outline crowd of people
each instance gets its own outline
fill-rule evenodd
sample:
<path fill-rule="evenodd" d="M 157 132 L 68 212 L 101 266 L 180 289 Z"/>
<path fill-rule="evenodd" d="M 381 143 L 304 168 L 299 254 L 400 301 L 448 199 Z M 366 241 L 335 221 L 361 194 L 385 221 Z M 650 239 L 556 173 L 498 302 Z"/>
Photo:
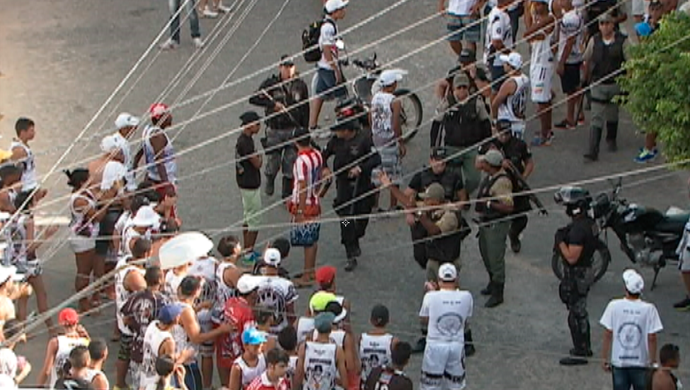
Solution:
<path fill-rule="evenodd" d="M 631 39 L 620 26 L 628 18 L 622 6 L 613 0 L 586 4 L 571 0 L 525 1 L 439 0 L 438 11 L 446 17 L 449 43 L 459 62 L 435 88 L 439 103 L 431 128 L 429 165 L 416 172 L 403 190 L 405 148 L 401 103 L 395 93 L 405 74 L 398 70 L 381 71 L 366 114 L 353 112 L 351 101 L 340 100 L 336 124 L 322 130 L 318 125 L 323 102 L 348 96 L 341 67 L 338 24 L 346 15 L 348 0 L 325 0 L 323 18 L 318 24 L 316 74 L 310 88 L 300 77 L 290 56 L 281 56 L 277 73 L 263 82 L 248 103 L 264 109 L 263 119 L 255 110 L 242 113 L 235 151 L 235 170 L 243 211 L 243 236 L 222 236 L 213 257 L 206 236 L 181 234 L 183 223 L 177 208 L 177 168 L 174 143 L 165 130 L 173 125 L 172 109 L 159 102 L 149 108 L 150 125 L 143 126 L 140 150 L 130 149 L 143 120 L 125 112 L 116 118 L 116 132 L 101 139 L 101 154 L 84 167 L 64 172 L 72 192 L 68 201 L 71 215 L 69 243 L 76 261 L 75 291 L 79 294 L 78 306 L 59 311 L 57 327 L 52 323 L 38 248 L 58 230 L 36 224 L 32 210 L 49 194 L 39 184 L 31 142 L 36 135 L 36 124 L 26 117 L 16 120 L 16 138 L 8 151 L 0 151 L 0 199 L 5 247 L 0 275 L 0 323 L 3 347 L 0 351 L 0 388 L 14 388 L 28 377 L 33 365 L 13 352 L 16 344 L 26 341 L 27 304 L 32 295 L 51 336 L 37 385 L 50 388 L 93 389 L 212 389 L 216 370 L 222 387 L 230 390 L 343 389 L 411 389 L 415 387 L 404 371 L 412 353 L 423 352 L 420 388 L 454 390 L 466 387 L 466 358 L 476 353 L 469 321 L 475 307 L 471 292 L 459 289 L 461 242 L 471 231 L 464 215 L 472 204 L 479 221 L 478 247 L 488 275 L 485 307 L 494 308 L 504 303 L 506 246 L 518 254 L 532 204 L 546 212 L 536 196 L 524 192 L 536 165 L 525 138 L 527 95 L 536 105 L 540 126 L 531 145 L 550 146 L 556 129 L 572 129 L 584 123 L 583 92 L 591 94 L 590 138 L 585 160 L 597 161 L 604 127 L 608 151 L 617 150 L 618 110 L 613 98 L 620 93 L 615 80 L 625 60 L 624 48 Z M 335 266 L 316 266 L 323 198 L 334 181 L 336 193 L 333 208 L 339 217 L 340 238 L 346 254 L 345 272 L 355 271 L 371 213 L 404 214 L 413 242 L 413 258 L 426 272 L 425 294 L 419 314 L 423 337 L 413 346 L 387 331 L 390 313 L 382 303 L 371 307 L 370 329 L 356 333 L 350 320 L 352 302 L 337 292 Z M 612 372 L 614 389 L 677 389 L 681 386 L 672 371 L 681 362 L 678 346 L 665 345 L 657 351 L 656 334 L 663 328 L 654 304 L 640 300 L 645 281 L 632 269 L 623 274 L 625 298 L 610 302 L 600 321 L 605 330 L 602 352 L 603 369 Z M 560 293 L 569 311 L 568 321 L 574 346 L 563 365 L 585 364 L 593 356 L 586 302 L 592 238 L 591 226 L 578 204 L 567 205 L 573 223 L 556 234 L 555 247 L 568 265 Z M 291 218 L 288 237 L 273 239 L 264 250 L 256 250 L 264 209 L 261 196 L 272 197 L 280 174 L 280 195 Z M 115 301 L 116 312 L 111 342 L 118 342 L 115 377 L 102 370 L 109 356 L 108 341 L 91 338 L 79 319 L 104 309 L 103 300 Z M 633 2 L 636 39 L 643 40 L 658 27 L 660 19 L 678 6 L 671 1 Z M 170 0 L 171 36 L 161 47 L 171 49 L 179 45 L 180 16 L 189 17 L 195 46 L 202 47 L 195 2 Z M 552 126 L 552 77 L 558 73 L 567 102 L 567 118 Z M 188 247 L 208 248 L 202 255 L 177 254 L 186 260 L 171 266 L 159 255 L 169 246 L 187 240 Z M 521 16 L 531 53 L 529 76 L 523 73 L 524 62 L 516 47 Z M 304 249 L 304 268 L 298 275 L 290 275 L 283 265 L 293 247 Z M 209 19 L 230 11 L 221 1 L 199 1 L 199 13 Z M 636 161 L 648 162 L 658 154 L 653 136 L 649 136 Z M 298 288 L 316 287 L 307 298 L 308 310 L 301 315 L 297 312 Z M 391 200 L 388 211 L 379 207 L 386 192 Z M 315 141 L 324 132 L 330 136 L 324 147 Z M 253 140 L 265 126 L 260 150 Z M 476 61 L 483 35 L 484 61 Z M 662 367 L 647 377 L 647 369 L 658 362 Z M 687 298 L 677 309 L 690 308 Z"/>

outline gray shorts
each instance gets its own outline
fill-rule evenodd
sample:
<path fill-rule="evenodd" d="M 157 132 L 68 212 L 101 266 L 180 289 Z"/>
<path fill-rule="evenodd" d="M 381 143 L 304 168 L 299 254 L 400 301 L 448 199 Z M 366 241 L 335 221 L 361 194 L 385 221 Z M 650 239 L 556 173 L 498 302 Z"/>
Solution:
<path fill-rule="evenodd" d="M 480 41 L 481 31 L 481 24 L 478 18 L 469 15 L 461 16 L 449 15 L 447 18 L 447 30 L 450 35 L 447 38 L 448 41 L 460 41 L 464 40 L 471 43 L 476 43 Z"/>
<path fill-rule="evenodd" d="M 316 95 L 320 96 L 322 100 L 331 100 L 346 97 L 347 95 L 347 90 L 344 84 L 337 85 L 335 71 L 321 68 L 317 68 L 315 87 L 315 91 Z"/>

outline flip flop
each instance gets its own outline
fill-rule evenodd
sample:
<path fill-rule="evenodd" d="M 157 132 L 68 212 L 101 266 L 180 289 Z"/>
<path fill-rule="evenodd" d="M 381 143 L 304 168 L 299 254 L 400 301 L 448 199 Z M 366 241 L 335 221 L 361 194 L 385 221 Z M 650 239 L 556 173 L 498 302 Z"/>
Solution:
<path fill-rule="evenodd" d="M 311 287 L 315 284 L 314 280 L 305 281 L 300 277 L 292 279 L 292 281 L 296 288 L 306 288 Z"/>

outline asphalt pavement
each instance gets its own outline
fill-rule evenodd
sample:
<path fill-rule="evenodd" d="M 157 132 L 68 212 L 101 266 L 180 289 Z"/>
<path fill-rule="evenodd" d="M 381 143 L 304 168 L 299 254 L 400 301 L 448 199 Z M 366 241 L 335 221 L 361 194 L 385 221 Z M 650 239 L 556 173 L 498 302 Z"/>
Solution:
<path fill-rule="evenodd" d="M 258 71 L 278 61 L 280 55 L 299 52 L 301 31 L 320 14 L 321 0 L 277 0 L 257 2 L 237 0 L 238 8 L 225 26 L 218 26 L 228 19 L 201 20 L 204 40 L 214 31 L 220 34 L 201 52 L 194 51 L 189 35 L 189 23 L 182 23 L 182 45 L 173 52 L 160 52 L 155 47 L 143 59 L 136 70 L 44 184 L 49 190 L 48 202 L 67 193 L 66 178 L 59 171 L 97 154 L 100 134 L 111 128 L 115 117 L 121 110 L 140 115 L 163 93 L 165 104 L 190 98 L 218 87 L 231 72 L 232 86 L 219 91 L 205 106 L 203 98 L 174 111 L 175 122 L 189 121 L 196 113 L 219 109 L 187 125 L 182 131 L 172 130 L 178 152 L 191 148 L 177 159 L 180 169 L 179 198 L 184 230 L 201 230 L 217 236 L 224 229 L 235 232 L 243 212 L 232 165 L 239 113 L 250 108 L 245 99 L 269 73 Z M 572 131 L 559 131 L 552 146 L 533 150 L 537 169 L 529 181 L 534 189 L 549 188 L 539 195 L 551 212 L 547 217 L 533 215 L 524 236 L 522 253 L 507 255 L 506 302 L 493 310 L 483 308 L 484 299 L 477 293 L 488 282 L 473 234 L 463 242 L 461 284 L 475 295 L 475 312 L 471 321 L 478 354 L 467 360 L 469 389 L 610 389 L 612 380 L 595 362 L 579 368 L 560 368 L 558 360 L 571 346 L 564 307 L 560 302 L 550 265 L 553 231 L 568 222 L 561 210 L 553 204 L 552 193 L 558 185 L 620 174 L 625 175 L 622 197 L 663 211 L 670 206 L 687 207 L 686 174 L 662 169 L 631 176 L 627 172 L 662 164 L 662 159 L 641 167 L 632 160 L 643 141 L 627 115 L 623 114 L 619 134 L 619 150 L 615 153 L 602 152 L 598 163 L 583 163 L 588 134 L 586 125 Z M 136 63 L 165 25 L 168 14 L 165 2 L 148 0 L 88 1 L 62 0 L 0 1 L 3 33 L 0 37 L 0 115 L 1 146 L 8 148 L 17 116 L 29 116 L 37 122 L 37 138 L 33 144 L 40 173 L 47 173 Z M 424 274 L 413 261 L 408 230 L 402 217 L 373 219 L 364 239 L 359 267 L 352 274 L 342 271 L 345 259 L 336 221 L 323 223 L 318 262 L 338 266 L 338 290 L 352 301 L 354 329 L 366 331 L 370 308 L 380 302 L 391 309 L 391 333 L 412 342 L 419 336 L 417 315 L 421 299 Z M 377 52 L 380 62 L 399 61 L 394 65 L 410 72 L 402 86 L 419 91 L 427 124 L 434 110 L 432 82 L 456 63 L 446 42 L 431 43 L 447 32 L 442 17 L 420 21 L 436 12 L 436 0 L 407 1 L 353 31 L 345 37 L 350 53 L 366 46 L 358 58 Z M 687 325 L 687 313 L 676 313 L 670 305 L 683 296 L 679 273 L 671 266 L 661 271 L 656 291 L 646 291 L 643 297 L 657 305 L 665 328 L 658 345 L 673 341 L 687 352 L 690 341 L 682 331 Z M 51 305 L 57 305 L 73 293 L 74 259 L 64 241 L 64 231 L 41 250 Z M 601 327 L 596 325 L 608 300 L 624 295 L 621 272 L 630 265 L 611 236 L 613 262 L 606 275 L 593 287 L 589 300 L 593 347 L 597 356 L 601 347 Z M 352 1 L 340 29 L 349 28 L 397 2 L 393 0 Z M 428 160 L 428 124 L 408 146 L 403 168 L 411 174 Z M 19 348 L 35 368 L 27 384 L 34 383 L 43 360 L 47 337 L 42 326 L 34 339 Z M 113 307 L 83 321 L 93 336 L 110 338 L 114 324 Z M 284 224 L 290 219 L 282 207 L 276 207 L 264 214 L 264 225 Z M 295 249 L 285 263 L 294 273 L 302 268 L 301 251 Z M 113 384 L 117 345 L 112 342 L 106 369 Z M 41 211 L 66 216 L 66 201 L 56 201 Z M 275 226 L 260 232 L 259 241 L 285 233 L 286 227 Z M 407 373 L 418 382 L 421 356 L 413 357 Z M 610 189 L 609 183 L 602 181 L 587 185 L 593 192 Z M 559 92 L 553 122 L 565 115 Z M 325 201 L 325 212 L 331 217 L 332 192 Z M 284 5 L 284 9 L 262 38 L 261 33 Z M 642 269 L 647 285 L 651 284 L 652 270 Z M 532 121 L 528 125 L 528 139 L 539 123 Z M 299 70 L 309 72 L 312 67 L 298 60 Z M 187 68 L 173 88 L 167 88 L 175 77 Z M 275 204 L 277 197 L 264 197 L 264 205 Z M 321 115 L 333 117 L 329 104 Z M 349 67 L 345 73 L 351 78 L 357 72 Z M 395 38 L 380 40 L 397 31 Z M 518 50 L 528 53 L 524 42 Z M 236 100 L 241 103 L 220 110 Z M 300 299 L 300 313 L 307 303 Z M 681 380 L 689 373 L 681 368 Z"/>

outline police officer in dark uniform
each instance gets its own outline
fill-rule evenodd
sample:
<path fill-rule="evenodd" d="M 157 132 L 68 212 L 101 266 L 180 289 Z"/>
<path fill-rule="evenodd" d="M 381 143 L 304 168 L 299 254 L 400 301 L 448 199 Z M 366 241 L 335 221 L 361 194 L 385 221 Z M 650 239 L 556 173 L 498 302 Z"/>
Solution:
<path fill-rule="evenodd" d="M 267 155 L 267 161 L 265 166 L 266 184 L 265 191 L 267 195 L 273 196 L 275 179 L 280 170 L 283 174 L 281 195 L 283 199 L 292 196 L 292 169 L 297 156 L 296 148 L 291 141 L 292 133 L 295 128 L 307 128 L 309 120 L 309 94 L 307 85 L 297 74 L 294 62 L 286 55 L 282 55 L 279 69 L 279 73 L 268 78 L 261 85 L 257 93 L 249 99 L 250 104 L 265 108 L 266 121 L 267 125 L 265 138 L 260 139 Z"/>
<path fill-rule="evenodd" d="M 564 274 L 559 287 L 559 296 L 568 309 L 568 323 L 574 348 L 570 350 L 570 356 L 560 360 L 561 365 L 578 365 L 587 363 L 586 358 L 592 356 L 590 336 L 590 327 L 586 305 L 587 295 L 593 279 L 591 266 L 592 258 L 597 246 L 597 240 L 594 231 L 596 225 L 594 220 L 587 216 L 587 212 L 591 199 L 587 191 L 574 187 L 564 187 L 555 196 L 556 202 L 565 205 L 567 214 L 572 220 L 569 225 L 558 230 L 555 235 L 554 250 L 558 252 L 565 263 Z"/>
<path fill-rule="evenodd" d="M 463 186 L 462 177 L 456 172 L 447 170 L 447 164 L 445 160 L 448 156 L 446 149 L 442 147 L 432 148 L 430 159 L 430 166 L 423 169 L 422 171 L 415 173 L 409 183 L 408 188 L 404 190 L 405 196 L 409 199 L 416 200 L 417 195 L 425 192 L 428 186 L 434 183 L 439 183 L 443 186 L 445 194 L 445 199 L 449 202 L 462 202 L 468 200 L 468 196 Z M 413 244 L 413 252 L 415 261 L 425 270 L 428 259 L 426 246 L 424 240 L 427 236 L 427 232 L 415 218 L 411 211 L 405 214 L 407 222 L 410 227 Z"/>
<path fill-rule="evenodd" d="M 340 227 L 341 233 L 341 243 L 345 246 L 347 257 L 346 271 L 353 271 L 357 264 L 357 259 L 361 254 L 359 240 L 364 236 L 368 221 L 368 217 L 357 218 L 360 216 L 370 214 L 374 204 L 373 187 L 371 178 L 372 170 L 381 164 L 381 157 L 375 150 L 371 135 L 361 130 L 358 118 L 354 117 L 344 117 L 339 119 L 330 129 L 336 134 L 328 142 L 322 154 L 324 165 L 323 176 L 327 180 L 332 174 L 327 165 L 327 160 L 334 155 L 333 169 L 336 185 L 336 198 L 334 202 L 334 208 L 341 219 Z"/>
<path fill-rule="evenodd" d="M 477 145 L 492 136 L 490 116 L 481 96 L 472 95 L 470 91 L 472 84 L 470 78 L 463 72 L 459 72 L 454 76 L 452 92 L 447 96 L 448 108 L 439 126 L 432 128 L 432 144 L 438 146 L 444 145 L 453 158 L 448 162 L 451 170 L 458 171 L 462 170 L 462 174 L 467 192 L 471 193 L 477 188 L 481 177 L 480 173 L 475 167 L 475 160 L 477 156 Z"/>
<path fill-rule="evenodd" d="M 524 141 L 513 136 L 511 130 L 511 122 L 506 120 L 501 120 L 497 122 L 497 128 L 499 132 L 497 137 L 498 141 L 497 145 L 505 157 L 504 166 L 507 173 L 510 175 L 513 182 L 514 204 L 514 214 L 508 236 L 510 242 L 511 250 L 515 253 L 519 253 L 521 249 L 521 242 L 519 237 L 526 227 L 528 222 L 527 212 L 531 210 L 530 197 L 517 195 L 520 192 L 525 190 L 518 179 L 520 176 L 524 181 L 530 176 L 534 168 L 534 164 L 531 153 L 527 145 Z"/>

